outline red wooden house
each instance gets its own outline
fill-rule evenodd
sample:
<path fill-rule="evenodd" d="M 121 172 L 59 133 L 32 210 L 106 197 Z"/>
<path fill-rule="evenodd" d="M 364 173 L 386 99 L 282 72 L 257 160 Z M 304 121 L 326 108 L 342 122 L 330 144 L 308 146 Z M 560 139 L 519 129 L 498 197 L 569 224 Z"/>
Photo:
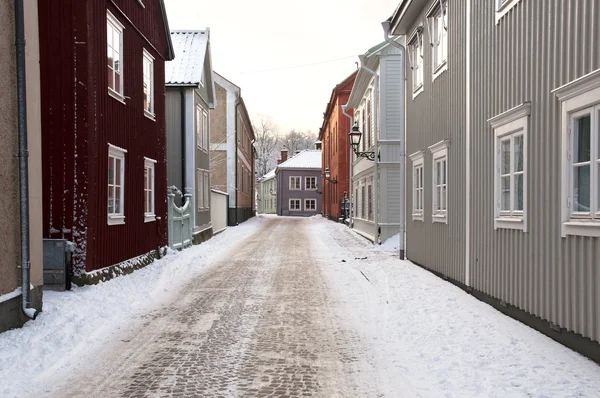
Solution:
<path fill-rule="evenodd" d="M 349 134 L 351 127 L 351 120 L 343 114 L 342 108 L 347 102 L 357 74 L 356 71 L 334 88 L 325 112 L 322 127 L 320 128 L 319 139 L 322 143 L 322 171 L 324 177 L 328 168 L 330 175 L 329 179 L 323 178 L 322 184 L 323 200 L 323 216 L 336 220 L 341 216 L 341 206 L 345 191 L 350 198 L 349 186 L 350 172 L 350 147 Z M 348 115 L 353 116 L 350 109 Z"/>
<path fill-rule="evenodd" d="M 78 275 L 117 264 L 126 260 L 154 256 L 157 248 L 167 245 L 167 219 L 165 89 L 165 62 L 174 58 L 163 0 L 60 0 L 39 2 L 42 109 L 44 238 L 63 238 L 73 241 L 78 246 L 74 255 L 74 273 Z"/>

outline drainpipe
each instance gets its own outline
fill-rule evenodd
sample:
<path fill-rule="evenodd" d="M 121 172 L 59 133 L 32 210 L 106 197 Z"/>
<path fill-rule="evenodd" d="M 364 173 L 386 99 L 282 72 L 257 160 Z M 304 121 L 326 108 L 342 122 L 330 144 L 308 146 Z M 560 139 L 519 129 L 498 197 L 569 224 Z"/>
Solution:
<path fill-rule="evenodd" d="M 29 218 L 28 160 L 27 125 L 26 86 L 25 45 L 24 20 L 24 0 L 15 0 L 15 14 L 17 77 L 18 110 L 19 172 L 20 194 L 20 226 L 21 248 L 22 290 L 22 311 L 25 316 L 31 319 L 35 319 L 38 310 L 31 308 L 30 271 L 30 251 Z"/>
<path fill-rule="evenodd" d="M 187 138 L 186 129 L 186 109 L 185 92 L 185 88 L 181 86 L 180 91 L 180 101 L 181 123 L 181 153 L 182 175 L 182 187 L 181 191 L 183 194 L 187 193 L 185 187 L 186 189 L 186 136 Z M 185 199 L 182 194 L 181 201 L 181 206 L 183 206 Z M 192 129 L 192 135 L 194 132 Z M 195 108 L 193 111 L 195 112 Z"/>
<path fill-rule="evenodd" d="M 348 149 L 349 151 L 350 178 L 349 194 L 349 198 L 352 198 L 354 190 L 353 187 L 353 165 L 352 156 L 353 152 L 351 144 Z M 349 120 L 349 124 L 350 128 L 352 127 L 353 117 L 346 112 L 347 110 L 348 104 L 344 104 L 346 105 L 342 105 L 342 112 Z M 349 212 L 349 225 L 353 225 L 353 209 L 354 204 L 351 200 L 351 208 Z"/>
<path fill-rule="evenodd" d="M 375 231 L 375 238 L 374 243 L 378 245 L 380 236 L 379 227 L 379 207 L 378 203 L 379 197 L 379 178 L 378 174 L 379 150 L 379 131 L 376 131 L 375 133 L 374 161 L 373 184 L 374 185 L 373 192 L 374 197 L 373 200 L 375 207 L 374 211 Z M 376 72 L 366 66 L 365 63 L 366 58 L 365 55 L 359 55 L 360 65 L 360 69 L 364 70 L 374 76 L 374 88 L 373 119 L 373 129 L 377 129 L 378 123 L 377 111 L 379 106 L 379 77 Z M 367 123 L 371 123 L 370 119 Z"/>
<path fill-rule="evenodd" d="M 405 249 L 404 245 L 405 239 L 405 168 L 406 158 L 405 153 L 406 131 L 406 118 L 404 118 L 404 125 L 402 125 L 403 130 L 402 138 L 400 144 L 400 202 L 401 206 L 400 217 L 400 259 L 405 260 Z M 383 21 L 382 25 L 384 32 L 385 41 L 391 45 L 400 49 L 401 54 L 406 54 L 405 47 L 398 43 L 389 37 L 388 33 L 390 29 L 390 21 Z M 405 112 L 405 108 L 401 111 Z"/>

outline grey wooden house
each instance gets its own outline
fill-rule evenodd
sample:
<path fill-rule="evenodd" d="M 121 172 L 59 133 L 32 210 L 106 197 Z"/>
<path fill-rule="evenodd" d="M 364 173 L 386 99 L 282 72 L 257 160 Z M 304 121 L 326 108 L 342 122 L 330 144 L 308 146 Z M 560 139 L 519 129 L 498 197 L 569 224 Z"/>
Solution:
<path fill-rule="evenodd" d="M 168 185 L 176 187 L 183 193 L 190 194 L 193 207 L 193 239 L 195 244 L 212 237 L 212 229 L 210 211 L 210 126 L 209 110 L 215 107 L 215 92 L 210 47 L 210 31 L 172 31 L 171 36 L 176 58 L 166 64 L 167 155 L 168 169 Z"/>
<path fill-rule="evenodd" d="M 504 312 L 595 359 L 600 360 L 600 145 L 600 27 L 598 0 L 545 1 L 521 0 L 478 1 L 474 0 L 402 0 L 389 22 L 390 35 L 406 35 L 408 53 L 406 102 L 407 130 L 407 255 L 412 261 L 448 278 Z"/>
<path fill-rule="evenodd" d="M 322 161 L 322 155 L 320 150 L 304 150 L 278 165 L 275 172 L 276 176 L 277 196 L 277 214 L 281 216 L 311 216 L 322 213 L 322 193 L 320 189 L 322 185 L 321 167 Z"/>

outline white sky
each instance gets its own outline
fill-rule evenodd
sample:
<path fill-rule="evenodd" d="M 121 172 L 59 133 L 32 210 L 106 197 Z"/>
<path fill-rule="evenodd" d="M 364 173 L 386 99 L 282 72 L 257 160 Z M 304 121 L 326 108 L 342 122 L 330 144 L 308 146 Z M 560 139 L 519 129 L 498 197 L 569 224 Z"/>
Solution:
<path fill-rule="evenodd" d="M 373 46 L 383 41 L 381 22 L 391 16 L 399 0 L 205 0 L 165 0 L 171 29 L 201 30 L 210 27 L 213 69 L 240 87 L 245 102 L 252 119 L 259 115 L 268 115 L 281 127 L 282 133 L 292 128 L 317 133 L 332 89 L 356 69 L 357 56 Z"/>

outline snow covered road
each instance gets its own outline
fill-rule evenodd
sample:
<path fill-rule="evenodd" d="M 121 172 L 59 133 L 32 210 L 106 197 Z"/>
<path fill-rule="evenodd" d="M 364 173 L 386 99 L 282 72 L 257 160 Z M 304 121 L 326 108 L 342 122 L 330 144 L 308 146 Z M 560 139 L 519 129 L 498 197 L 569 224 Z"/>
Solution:
<path fill-rule="evenodd" d="M 259 216 L 198 246 L 167 257 L 131 275 L 70 292 L 45 294 L 45 309 L 38 319 L 21 329 L 0 334 L 0 396 L 105 397 L 231 397 L 304 396 L 327 397 L 600 397 L 600 366 L 487 306 L 450 284 L 409 263 L 397 260 L 397 254 L 372 245 L 344 226 L 319 218 L 301 219 Z"/>

